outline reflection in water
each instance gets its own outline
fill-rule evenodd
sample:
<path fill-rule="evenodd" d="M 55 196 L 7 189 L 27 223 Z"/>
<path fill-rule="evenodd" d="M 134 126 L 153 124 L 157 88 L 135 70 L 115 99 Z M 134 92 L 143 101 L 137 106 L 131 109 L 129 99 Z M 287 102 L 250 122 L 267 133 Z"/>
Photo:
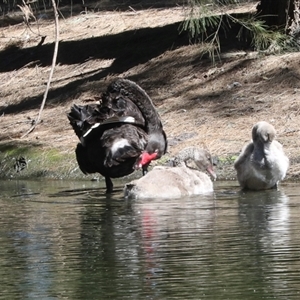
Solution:
<path fill-rule="evenodd" d="M 22 296 L 22 299 L 34 299 L 46 295 L 50 298 L 58 292 L 59 294 L 59 288 L 54 284 L 62 279 L 65 279 L 68 272 L 65 272 L 66 263 L 65 257 L 72 256 L 72 260 L 66 264 L 72 264 L 77 258 L 72 250 L 76 247 L 78 236 L 79 217 L 74 211 L 77 207 L 71 204 L 71 215 L 68 214 L 70 206 L 66 203 L 62 202 L 58 205 L 53 205 L 52 199 L 47 199 L 47 188 L 51 188 L 51 182 L 46 185 L 44 190 L 38 183 L 13 181 L 7 182 L 1 187 L 2 193 L 1 205 L 2 209 L 1 214 L 1 234 L 0 241 L 2 245 L 1 262 L 1 278 L 6 281 L 5 287 L 12 290 L 9 296 L 16 295 Z M 11 193 L 13 198 L 7 198 L 2 196 Z M 72 227 L 76 228 L 75 231 L 64 229 Z M 70 246 L 67 242 L 68 238 L 73 242 Z M 53 292 L 54 285 L 58 290 Z"/>
<path fill-rule="evenodd" d="M 290 216 L 288 203 L 289 199 L 282 191 L 272 190 L 260 192 L 255 194 L 256 198 L 253 198 L 253 193 L 245 193 L 240 197 L 239 208 L 239 214 L 242 226 L 245 226 L 246 231 L 253 233 L 248 236 L 249 248 L 253 251 L 253 255 L 258 256 L 257 265 L 260 268 L 255 267 L 256 273 L 258 269 L 262 281 L 266 281 L 266 283 L 272 287 L 268 293 L 272 293 L 275 298 L 277 292 L 285 288 L 288 284 L 284 277 L 280 276 L 272 276 L 272 274 L 286 274 L 289 270 L 284 262 L 292 256 L 289 252 L 290 247 Z M 255 255 L 258 253 L 262 254 L 259 256 Z M 268 276 L 265 274 L 271 274 Z"/>
<path fill-rule="evenodd" d="M 133 204 L 140 230 L 141 242 L 145 264 L 145 280 L 152 289 L 153 295 L 158 297 L 158 299 L 170 296 L 175 297 L 179 289 L 182 297 L 187 297 L 196 292 L 197 298 L 199 286 L 202 294 L 202 269 L 207 267 L 210 259 L 207 255 L 215 245 L 214 241 L 208 246 L 207 239 L 214 231 L 216 216 L 214 196 L 202 196 L 173 200 L 163 200 L 163 202 L 159 199 L 137 202 Z"/>
<path fill-rule="evenodd" d="M 289 200 L 287 196 L 283 192 L 275 190 L 269 190 L 267 191 L 254 193 L 255 199 L 252 192 L 242 194 L 239 200 L 239 214 L 241 222 L 254 232 L 255 236 L 262 248 L 268 251 L 273 247 L 278 250 L 277 246 L 287 244 L 289 241 L 289 217 L 290 217 L 288 204 Z"/>
<path fill-rule="evenodd" d="M 297 299 L 300 286 L 298 273 L 300 240 L 298 236 L 300 211 L 298 189 L 292 186 L 285 186 L 284 191 L 242 192 L 232 184 L 217 182 L 214 195 L 209 195 L 172 200 L 123 200 L 121 188 L 110 196 L 104 196 L 104 187 L 99 188 L 99 183 L 81 182 L 44 182 L 6 181 L 0 183 L 1 192 L 0 201 L 0 251 L 1 299 L 63 299 L 237 299 Z"/>

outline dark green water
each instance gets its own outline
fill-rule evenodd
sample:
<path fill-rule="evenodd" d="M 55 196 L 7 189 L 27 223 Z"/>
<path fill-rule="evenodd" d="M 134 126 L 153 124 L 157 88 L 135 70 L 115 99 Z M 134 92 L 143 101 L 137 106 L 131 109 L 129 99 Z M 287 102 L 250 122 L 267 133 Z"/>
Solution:
<path fill-rule="evenodd" d="M 280 191 L 272 191 L 241 193 L 235 182 L 216 182 L 214 195 L 172 200 L 127 201 L 123 199 L 121 186 L 113 196 L 105 197 L 103 187 L 94 182 L 44 181 L 0 181 L 0 299 L 223 299 L 300 299 L 300 190 L 297 184 L 286 184 L 281 186 Z"/>

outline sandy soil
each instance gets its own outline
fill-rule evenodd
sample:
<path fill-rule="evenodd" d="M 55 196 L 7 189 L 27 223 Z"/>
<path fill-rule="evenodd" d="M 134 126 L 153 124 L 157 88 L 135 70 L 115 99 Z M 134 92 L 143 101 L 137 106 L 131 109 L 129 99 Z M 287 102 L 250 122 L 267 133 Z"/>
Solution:
<path fill-rule="evenodd" d="M 0 37 L 1 44 L 0 53 L 0 144 L 13 143 L 17 145 L 36 145 L 42 148 L 55 148 L 64 153 L 73 155 L 78 140 L 68 123 L 66 114 L 73 103 L 81 104 L 97 101 L 111 79 L 118 77 L 124 77 L 135 81 L 145 89 L 152 98 L 161 115 L 169 143 L 169 157 L 186 146 L 196 145 L 208 148 L 213 155 L 219 157 L 220 163 L 217 171 L 220 179 L 235 178 L 233 162 L 243 146 L 250 138 L 252 126 L 258 121 L 264 120 L 273 124 L 277 130 L 277 139 L 283 144 L 291 163 L 287 178 L 298 179 L 300 172 L 299 143 L 300 103 L 300 53 L 293 53 L 270 55 L 241 50 L 238 44 L 232 44 L 229 40 L 219 61 L 214 65 L 205 57 L 199 45 L 191 45 L 186 34 L 179 34 L 178 27 L 187 14 L 181 7 L 171 9 L 151 9 L 139 11 L 85 13 L 65 19 L 60 18 L 60 40 L 58 61 L 41 124 L 30 134 L 24 138 L 20 138 L 30 127 L 33 120 L 37 117 L 51 66 L 54 36 L 54 26 L 52 21 L 42 16 L 38 23 L 32 22 L 29 29 L 23 23 L 1 28 Z M 43 46 L 38 46 L 42 36 L 46 36 Z"/>

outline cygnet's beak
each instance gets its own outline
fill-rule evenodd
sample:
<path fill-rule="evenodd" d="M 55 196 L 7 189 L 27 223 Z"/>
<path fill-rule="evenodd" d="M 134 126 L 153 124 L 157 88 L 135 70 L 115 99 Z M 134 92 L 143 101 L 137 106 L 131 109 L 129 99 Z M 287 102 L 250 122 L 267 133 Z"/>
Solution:
<path fill-rule="evenodd" d="M 210 165 L 207 169 L 207 172 L 210 174 L 214 181 L 216 180 L 217 176 L 212 167 Z"/>

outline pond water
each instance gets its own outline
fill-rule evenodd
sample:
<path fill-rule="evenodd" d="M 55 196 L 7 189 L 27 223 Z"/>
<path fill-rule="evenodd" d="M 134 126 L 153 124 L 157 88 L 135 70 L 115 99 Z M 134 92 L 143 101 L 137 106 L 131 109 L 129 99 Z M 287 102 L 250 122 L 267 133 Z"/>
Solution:
<path fill-rule="evenodd" d="M 215 299 L 300 299 L 300 189 L 297 183 L 285 183 L 277 190 L 242 193 L 235 182 L 216 182 L 214 194 L 173 200 L 123 200 L 121 184 L 117 185 L 117 190 L 112 196 L 104 196 L 104 186 L 96 182 L 44 181 L 0 181 L 0 299 Z"/>

